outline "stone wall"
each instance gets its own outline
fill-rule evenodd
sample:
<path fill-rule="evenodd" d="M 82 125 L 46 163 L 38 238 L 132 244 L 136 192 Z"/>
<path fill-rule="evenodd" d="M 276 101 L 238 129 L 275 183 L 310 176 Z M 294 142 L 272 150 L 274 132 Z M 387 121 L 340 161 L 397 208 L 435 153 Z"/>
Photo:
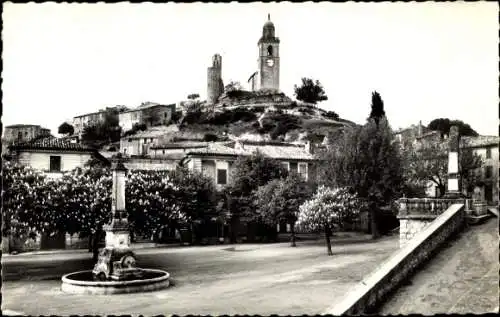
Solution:
<path fill-rule="evenodd" d="M 414 216 L 398 217 L 400 222 L 400 247 L 403 247 L 409 241 L 419 233 L 423 231 L 437 216 L 415 215 Z"/>
<path fill-rule="evenodd" d="M 352 315 L 369 314 L 374 312 L 392 292 L 396 290 L 404 281 L 411 277 L 420 266 L 428 260 L 441 245 L 453 235 L 461 230 L 465 221 L 465 209 L 463 204 L 454 204 L 427 226 L 423 231 L 418 234 L 402 248 L 397 251 L 385 262 L 355 287 L 339 304 L 329 308 L 324 314 L 341 315 Z"/>

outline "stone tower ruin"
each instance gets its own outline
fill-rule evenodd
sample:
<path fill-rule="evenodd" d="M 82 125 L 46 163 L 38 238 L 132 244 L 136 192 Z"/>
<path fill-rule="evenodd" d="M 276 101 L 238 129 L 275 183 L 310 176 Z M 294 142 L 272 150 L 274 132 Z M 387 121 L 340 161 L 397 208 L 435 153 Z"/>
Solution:
<path fill-rule="evenodd" d="M 223 93 L 224 89 L 222 78 L 221 76 L 222 60 L 221 56 L 219 54 L 215 54 L 212 59 L 212 66 L 208 67 L 207 74 L 207 104 L 215 104 L 222 93 Z"/>

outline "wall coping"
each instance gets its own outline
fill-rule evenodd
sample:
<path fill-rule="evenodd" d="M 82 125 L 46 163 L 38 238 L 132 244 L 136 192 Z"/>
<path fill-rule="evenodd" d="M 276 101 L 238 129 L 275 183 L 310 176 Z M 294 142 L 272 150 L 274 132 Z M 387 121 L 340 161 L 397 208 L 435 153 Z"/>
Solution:
<path fill-rule="evenodd" d="M 431 220 L 435 219 L 440 215 L 424 214 L 408 214 L 404 215 L 397 215 L 397 218 L 400 219 L 410 219 L 427 220 Z"/>
<path fill-rule="evenodd" d="M 345 314 L 351 307 L 355 306 L 357 302 L 368 294 L 392 271 L 407 257 L 411 255 L 419 246 L 433 235 L 437 230 L 457 213 L 463 210 L 465 204 L 454 204 L 448 208 L 445 212 L 440 215 L 421 232 L 417 234 L 414 238 L 407 242 L 404 247 L 395 252 L 388 260 L 383 263 L 359 283 L 355 287 L 340 303 L 329 308 L 322 314 L 331 314 L 337 316 Z"/>

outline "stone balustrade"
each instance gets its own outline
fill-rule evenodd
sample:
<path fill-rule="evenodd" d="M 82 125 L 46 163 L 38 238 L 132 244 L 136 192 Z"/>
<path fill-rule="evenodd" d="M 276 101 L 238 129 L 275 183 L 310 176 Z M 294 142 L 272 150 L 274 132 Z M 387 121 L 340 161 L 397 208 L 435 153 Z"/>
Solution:
<path fill-rule="evenodd" d="M 400 222 L 400 247 L 403 247 L 419 233 L 423 231 L 436 218 L 447 210 L 451 206 L 455 204 L 460 204 L 465 205 L 465 210 L 469 211 L 472 204 L 471 200 L 462 198 L 457 199 L 441 198 L 402 198 L 398 200 L 399 206 L 400 206 L 399 211 L 398 218 Z"/>
<path fill-rule="evenodd" d="M 420 215 L 437 216 L 441 214 L 448 209 L 451 205 L 459 203 L 461 204 L 465 204 L 467 210 L 467 206 L 471 204 L 468 199 L 457 199 L 435 198 L 402 198 L 398 200 L 398 202 L 400 207 L 399 212 L 399 216 L 414 215 Z"/>

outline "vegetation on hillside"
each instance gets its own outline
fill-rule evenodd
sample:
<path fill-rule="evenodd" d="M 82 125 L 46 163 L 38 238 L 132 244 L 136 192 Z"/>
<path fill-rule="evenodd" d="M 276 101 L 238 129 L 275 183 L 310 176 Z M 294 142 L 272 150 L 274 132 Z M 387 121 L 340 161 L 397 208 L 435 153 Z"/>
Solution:
<path fill-rule="evenodd" d="M 460 120 L 451 120 L 447 118 L 438 118 L 431 121 L 428 125 L 428 129 L 440 131 L 444 135 L 449 135 L 450 127 L 456 125 L 459 129 L 459 134 L 462 136 L 478 136 L 479 134 L 468 124 Z"/>
<path fill-rule="evenodd" d="M 316 104 L 322 101 L 328 100 L 328 98 L 323 87 L 319 81 L 319 80 L 314 81 L 313 79 L 309 78 L 302 78 L 301 80 L 302 82 L 300 86 L 295 85 L 294 87 L 295 95 L 297 99 L 308 103 Z"/>

